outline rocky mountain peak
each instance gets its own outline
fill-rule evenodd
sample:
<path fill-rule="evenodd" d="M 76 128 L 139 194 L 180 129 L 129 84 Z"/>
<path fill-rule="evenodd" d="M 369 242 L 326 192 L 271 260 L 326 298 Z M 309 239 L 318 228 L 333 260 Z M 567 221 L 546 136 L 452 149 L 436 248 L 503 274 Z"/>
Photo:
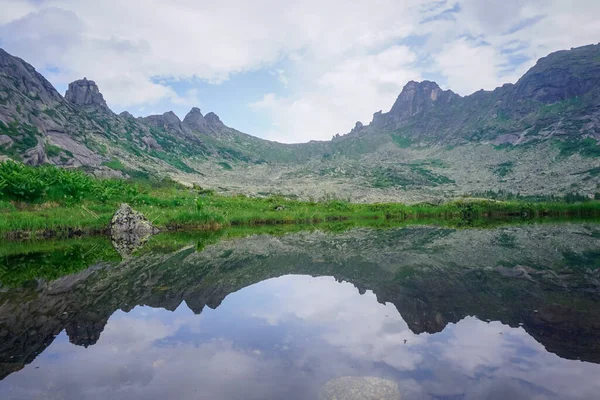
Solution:
<path fill-rule="evenodd" d="M 190 118 L 193 117 L 199 116 L 203 117 L 203 115 L 199 107 L 192 107 L 184 119 L 190 117 Z"/>
<path fill-rule="evenodd" d="M 206 121 L 199 108 L 194 106 L 190 111 L 185 117 L 182 123 L 193 130 L 203 131 L 206 127 Z"/>
<path fill-rule="evenodd" d="M 74 81 L 69 84 L 68 89 L 65 94 L 65 99 L 73 104 L 81 106 L 94 107 L 102 108 L 108 110 L 108 107 L 95 82 L 84 77 L 83 79 Z"/>
<path fill-rule="evenodd" d="M 536 64 L 524 75 L 518 81 L 515 85 L 517 99 L 531 99 L 549 104 L 580 96 L 594 90 L 600 86 L 600 44 L 593 44 L 569 50 L 563 50 L 552 53 L 538 60 Z"/>
<path fill-rule="evenodd" d="M 355 133 L 359 131 L 364 128 L 364 124 L 360 121 L 357 121 L 355 124 L 354 128 L 351 131 L 351 133 Z"/>
<path fill-rule="evenodd" d="M 204 116 L 204 118 L 207 124 L 214 127 L 220 127 L 224 126 L 224 125 L 218 116 L 214 112 L 210 112 Z"/>
<path fill-rule="evenodd" d="M 181 121 L 177 115 L 172 111 L 167 111 L 169 112 L 166 112 L 162 115 L 166 124 L 169 125 L 177 125 L 181 123 Z"/>
<path fill-rule="evenodd" d="M 169 111 L 159 115 L 152 115 L 142 118 L 141 117 L 141 121 L 151 126 L 162 128 L 172 128 L 177 130 L 181 129 L 181 121 L 177 115 L 173 111 Z"/>
<path fill-rule="evenodd" d="M 50 83 L 29 64 L 19 58 L 12 55 L 0 48 L 0 90 L 0 105 L 3 101 L 7 101 L 4 97 L 12 91 L 26 94 L 30 98 L 38 98 L 41 103 L 51 107 L 63 102 L 63 98 Z"/>
<path fill-rule="evenodd" d="M 120 113 L 119 116 L 126 119 L 135 119 L 135 118 L 132 114 L 127 111 L 124 111 Z"/>
<path fill-rule="evenodd" d="M 402 120 L 420 113 L 430 108 L 436 104 L 445 104 L 460 96 L 449 90 L 443 91 L 436 82 L 426 81 L 418 82 L 414 81 L 410 81 L 404 87 L 389 113 L 395 120 Z"/>

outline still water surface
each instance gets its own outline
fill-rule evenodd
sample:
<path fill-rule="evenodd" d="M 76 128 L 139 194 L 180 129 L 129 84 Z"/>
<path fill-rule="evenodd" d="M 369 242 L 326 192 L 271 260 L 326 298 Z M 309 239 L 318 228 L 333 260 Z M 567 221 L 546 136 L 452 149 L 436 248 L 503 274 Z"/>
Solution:
<path fill-rule="evenodd" d="M 600 226 L 592 224 L 557 224 L 470 230 L 424 227 L 381 230 L 362 229 L 340 233 L 304 232 L 275 236 L 263 235 L 215 240 L 210 244 L 188 237 L 160 237 L 121 262 L 111 251 L 109 243 L 98 240 L 74 241 L 38 249 L 4 250 L 0 282 L 0 399 L 317 399 L 321 398 L 452 399 L 594 399 L 600 392 Z M 72 273 L 57 278 L 47 271 L 58 269 Z"/>

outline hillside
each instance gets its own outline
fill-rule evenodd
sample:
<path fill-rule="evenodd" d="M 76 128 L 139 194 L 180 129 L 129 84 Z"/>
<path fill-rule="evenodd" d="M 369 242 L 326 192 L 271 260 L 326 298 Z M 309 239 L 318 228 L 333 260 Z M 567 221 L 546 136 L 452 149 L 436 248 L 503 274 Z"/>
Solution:
<path fill-rule="evenodd" d="M 413 201 L 433 200 L 498 191 L 534 195 L 564 194 L 574 192 L 592 196 L 599 191 L 600 176 L 600 44 L 553 53 L 541 59 L 516 83 L 462 97 L 449 90 L 444 91 L 434 82 L 408 82 L 388 113 L 376 112 L 368 126 L 358 122 L 351 132 L 328 141 L 299 144 L 284 144 L 263 140 L 228 127 L 212 111 L 205 115 L 195 107 L 181 121 L 173 112 L 137 118 L 126 112 L 117 115 L 109 109 L 96 83 L 85 78 L 71 83 L 64 97 L 30 65 L 0 49 L 0 158 L 10 158 L 34 165 L 49 163 L 66 167 L 80 167 L 97 176 L 142 177 L 169 176 L 179 181 L 199 184 L 219 191 L 260 195 L 276 193 L 303 198 L 341 197 L 361 201 Z"/>

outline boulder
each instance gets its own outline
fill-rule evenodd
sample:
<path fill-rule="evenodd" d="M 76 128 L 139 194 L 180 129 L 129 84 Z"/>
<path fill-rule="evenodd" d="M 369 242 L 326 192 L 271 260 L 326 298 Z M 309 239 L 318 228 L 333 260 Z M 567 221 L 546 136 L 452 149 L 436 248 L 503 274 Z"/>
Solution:
<path fill-rule="evenodd" d="M 114 247 L 123 257 L 129 256 L 134 251 L 145 243 L 151 235 L 158 233 L 158 229 L 154 227 L 146 217 L 141 213 L 132 209 L 129 205 L 124 203 L 120 207 L 115 213 L 111 221 L 110 226 L 111 239 Z"/>
<path fill-rule="evenodd" d="M 119 233 L 123 232 L 132 233 L 138 233 L 142 234 L 146 233 L 150 234 L 154 233 L 156 229 L 145 216 L 141 213 L 132 209 L 127 203 L 123 203 L 115 213 L 111 221 L 110 230 L 111 228 L 111 233 Z"/>
<path fill-rule="evenodd" d="M 23 160 L 26 164 L 35 166 L 43 164 L 47 162 L 47 158 L 44 146 L 40 140 L 38 140 L 38 144 L 34 147 L 26 151 L 23 156 Z"/>

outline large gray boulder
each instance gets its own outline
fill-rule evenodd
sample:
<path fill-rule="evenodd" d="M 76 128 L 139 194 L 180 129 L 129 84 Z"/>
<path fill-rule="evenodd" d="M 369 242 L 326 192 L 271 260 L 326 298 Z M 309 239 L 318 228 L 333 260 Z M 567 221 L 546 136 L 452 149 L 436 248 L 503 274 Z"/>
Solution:
<path fill-rule="evenodd" d="M 129 256 L 134 251 L 145 243 L 151 235 L 158 233 L 158 229 L 152 225 L 150 221 L 141 213 L 132 209 L 128 204 L 124 203 L 120 207 L 115 213 L 111 221 L 110 226 L 111 239 L 114 247 L 123 257 Z"/>
<path fill-rule="evenodd" d="M 143 214 L 134 210 L 127 204 L 123 203 L 115 213 L 111 221 L 111 233 L 119 233 L 123 232 L 144 234 L 145 233 L 152 234 L 157 230 Z"/>

